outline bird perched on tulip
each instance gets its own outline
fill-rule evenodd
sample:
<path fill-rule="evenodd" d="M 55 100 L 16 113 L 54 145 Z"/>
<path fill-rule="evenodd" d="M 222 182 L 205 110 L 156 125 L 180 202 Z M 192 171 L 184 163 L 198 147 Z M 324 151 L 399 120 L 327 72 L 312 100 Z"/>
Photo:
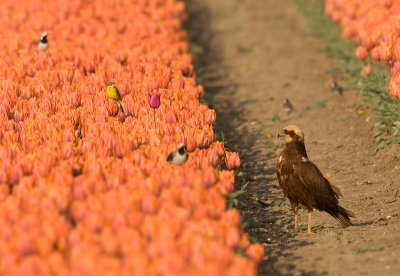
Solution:
<path fill-rule="evenodd" d="M 74 135 L 77 140 L 81 140 L 83 138 L 82 135 L 81 131 L 81 127 L 80 123 L 77 123 L 75 126 L 75 128 Z"/>
<path fill-rule="evenodd" d="M 185 145 L 184 143 L 180 143 L 178 146 L 177 150 L 168 155 L 167 160 L 167 162 L 176 165 L 181 165 L 185 163 L 187 161 L 188 157 L 188 153 L 186 152 Z"/>
<path fill-rule="evenodd" d="M 121 112 L 124 113 L 124 109 L 121 102 L 122 102 L 122 99 L 120 93 L 118 89 L 113 82 L 110 82 L 107 84 L 106 93 L 108 97 L 109 98 L 115 101 L 118 105 Z"/>
<path fill-rule="evenodd" d="M 343 95 L 343 88 L 336 83 L 336 81 L 334 81 L 331 86 L 331 92 L 337 94 L 341 96 Z"/>
<path fill-rule="evenodd" d="M 48 35 L 47 32 L 43 32 L 39 41 L 38 44 L 37 48 L 39 52 L 44 51 L 46 51 L 48 49 L 49 45 L 47 38 Z"/>
<path fill-rule="evenodd" d="M 286 113 L 289 114 L 294 111 L 294 109 L 292 103 L 288 100 L 290 99 L 286 99 L 283 104 L 283 108 Z"/>
<path fill-rule="evenodd" d="M 304 141 L 304 134 L 297 126 L 289 125 L 280 131 L 277 138 L 284 137 L 286 142 L 285 147 L 280 155 L 277 163 L 276 172 L 279 183 L 282 188 L 284 194 L 289 200 L 293 211 L 295 215 L 295 231 L 297 230 L 298 224 L 298 205 L 300 204 L 306 207 L 308 211 L 308 233 L 311 233 L 311 214 L 314 209 L 321 211 L 325 211 L 336 219 L 346 227 L 353 225 L 348 217 L 355 217 L 354 213 L 338 205 L 338 198 L 342 195 L 339 189 L 328 181 L 323 175 L 316 165 L 308 159 Z"/>

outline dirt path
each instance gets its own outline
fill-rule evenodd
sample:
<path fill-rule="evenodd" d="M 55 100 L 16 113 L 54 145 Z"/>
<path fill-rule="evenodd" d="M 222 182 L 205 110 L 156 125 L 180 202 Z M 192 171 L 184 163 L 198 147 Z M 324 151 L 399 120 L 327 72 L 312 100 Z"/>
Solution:
<path fill-rule="evenodd" d="M 344 91 L 343 97 L 330 93 L 330 86 L 334 77 L 325 72 L 335 66 L 334 61 L 330 60 L 320 51 L 324 42 L 307 35 L 307 30 L 292 1 L 226 0 L 192 0 L 187 3 L 190 16 L 190 29 L 197 30 L 196 41 L 205 51 L 196 62 L 196 68 L 204 67 L 203 83 L 207 96 L 207 100 L 216 110 L 218 115 L 216 133 L 224 132 L 228 148 L 239 152 L 242 160 L 243 176 L 237 178 L 237 188 L 249 181 L 246 193 L 239 199 L 247 205 L 244 210 L 245 218 L 253 218 L 265 223 L 265 228 L 252 229 L 247 232 L 265 246 L 266 255 L 259 269 L 259 275 L 397 275 L 400 268 L 399 214 L 400 200 L 400 179 L 399 146 L 392 146 L 382 151 L 379 156 L 375 156 L 373 110 L 367 110 L 361 115 L 356 112 L 362 99 L 359 91 Z M 325 173 L 339 170 L 330 181 L 339 187 L 344 195 L 341 205 L 356 213 L 355 226 L 345 229 L 327 213 L 313 212 L 313 234 L 293 233 L 293 213 L 286 207 L 262 207 L 256 200 L 271 203 L 284 198 L 275 174 L 276 160 L 285 142 L 276 138 L 280 128 L 294 123 L 304 131 L 309 158 Z M 282 107 L 285 98 L 289 98 L 297 111 L 287 116 Z M 307 213 L 304 209 L 300 213 L 300 223 L 307 224 Z"/>

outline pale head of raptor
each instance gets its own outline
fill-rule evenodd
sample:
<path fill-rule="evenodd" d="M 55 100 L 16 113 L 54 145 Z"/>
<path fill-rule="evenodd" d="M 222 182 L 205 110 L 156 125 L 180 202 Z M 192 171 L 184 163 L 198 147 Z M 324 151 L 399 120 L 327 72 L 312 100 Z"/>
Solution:
<path fill-rule="evenodd" d="M 299 141 L 304 142 L 304 134 L 297 126 L 293 125 L 291 125 L 284 127 L 279 133 L 277 138 L 284 137 L 287 144 L 295 140 Z"/>

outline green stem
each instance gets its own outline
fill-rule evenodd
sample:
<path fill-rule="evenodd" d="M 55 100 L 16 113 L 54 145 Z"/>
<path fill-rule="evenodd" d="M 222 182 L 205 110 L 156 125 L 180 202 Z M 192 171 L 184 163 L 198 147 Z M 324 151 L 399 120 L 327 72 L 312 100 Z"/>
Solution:
<path fill-rule="evenodd" d="M 154 122 L 156 127 L 157 127 L 156 120 L 156 109 L 153 109 L 154 113 Z"/>

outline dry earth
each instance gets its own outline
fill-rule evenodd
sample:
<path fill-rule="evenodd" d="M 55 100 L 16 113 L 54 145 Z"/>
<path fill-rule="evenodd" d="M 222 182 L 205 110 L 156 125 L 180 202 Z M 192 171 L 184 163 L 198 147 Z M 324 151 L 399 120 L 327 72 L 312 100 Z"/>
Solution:
<path fill-rule="evenodd" d="M 330 86 L 334 78 L 343 83 L 340 77 L 327 74 L 327 70 L 335 67 L 335 62 L 327 58 L 321 50 L 324 42 L 308 35 L 304 21 L 292 1 L 258 0 L 188 0 L 189 29 L 197 32 L 194 41 L 204 49 L 204 53 L 198 56 L 195 65 L 197 69 L 204 68 L 202 82 L 205 87 L 207 102 L 215 108 L 218 116 L 216 132 L 225 134 L 226 146 L 241 155 L 243 176 L 237 176 L 237 188 L 248 182 L 247 193 L 238 198 L 247 205 L 244 209 L 245 219 L 253 218 L 264 223 L 266 227 L 248 230 L 249 235 L 258 239 L 265 247 L 265 257 L 259 268 L 259 275 L 398 275 L 400 268 L 400 225 L 399 208 L 400 166 L 398 145 L 385 148 L 379 155 L 375 155 L 374 124 L 373 110 L 368 109 L 362 114 L 357 113 L 362 97 L 359 91 L 344 91 L 343 97 L 330 93 Z M 293 212 L 287 207 L 275 206 L 264 208 L 256 201 L 271 203 L 277 200 L 285 200 L 275 174 L 277 157 L 282 149 L 285 141 L 276 139 L 280 128 L 294 123 L 303 130 L 309 157 L 324 173 L 339 171 L 329 180 L 341 189 L 344 196 L 340 201 L 341 205 L 357 214 L 357 218 L 353 220 L 355 226 L 346 229 L 326 213 L 313 212 L 313 234 L 293 233 Z M 297 110 L 288 116 L 283 110 L 282 105 L 285 98 L 289 99 Z M 300 210 L 300 223 L 307 224 L 307 210 Z M 319 108 L 315 104 L 325 102 L 326 106 Z"/>

